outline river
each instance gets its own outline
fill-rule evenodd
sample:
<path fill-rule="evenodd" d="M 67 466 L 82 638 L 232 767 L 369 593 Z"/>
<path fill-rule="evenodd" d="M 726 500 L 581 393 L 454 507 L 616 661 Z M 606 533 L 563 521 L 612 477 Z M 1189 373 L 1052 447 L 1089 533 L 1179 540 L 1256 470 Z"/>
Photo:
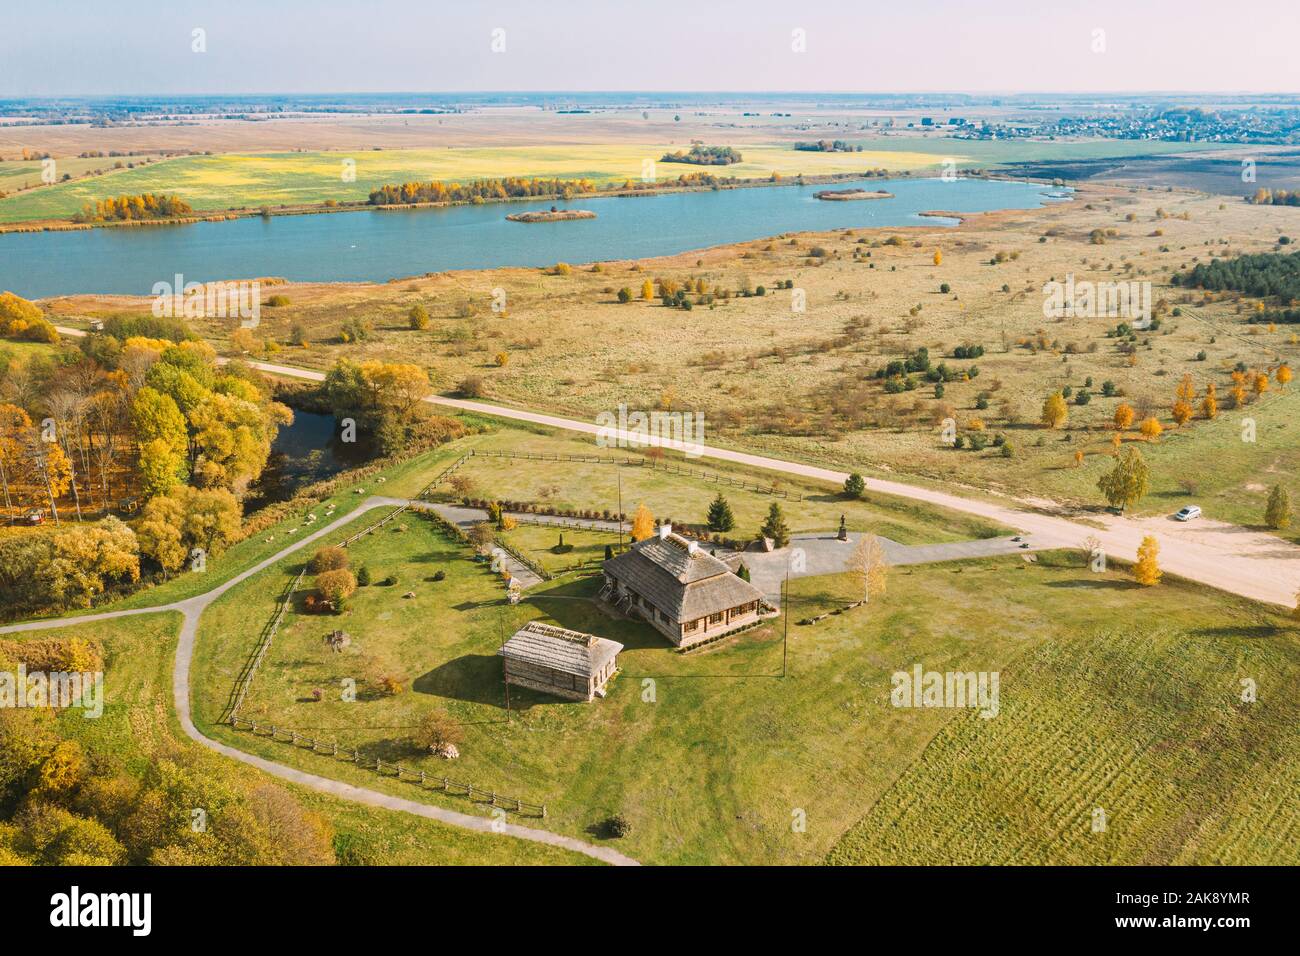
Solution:
<path fill-rule="evenodd" d="M 650 257 L 805 230 L 951 224 L 955 221 L 919 216 L 929 210 L 970 212 L 1033 208 L 1061 199 L 1062 190 L 1025 182 L 958 178 L 839 181 L 833 185 L 777 186 L 648 195 L 630 198 L 585 196 L 563 204 L 548 200 L 418 209 L 284 216 L 182 225 L 0 235 L 0 288 L 32 299 L 81 293 L 150 294 L 156 282 L 172 282 L 179 273 L 186 283 L 279 276 L 294 281 L 381 281 L 429 272 Z M 505 215 L 553 206 L 593 210 L 598 218 L 531 224 L 506 222 Z M 825 188 L 841 189 L 856 185 L 893 192 L 893 198 L 843 202 L 816 200 L 812 193 Z"/>

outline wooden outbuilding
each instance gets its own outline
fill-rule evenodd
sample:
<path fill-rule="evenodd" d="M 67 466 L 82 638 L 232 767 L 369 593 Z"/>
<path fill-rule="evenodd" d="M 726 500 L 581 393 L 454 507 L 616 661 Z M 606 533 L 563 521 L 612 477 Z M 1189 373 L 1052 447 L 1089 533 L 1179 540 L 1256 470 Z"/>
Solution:
<path fill-rule="evenodd" d="M 503 659 L 504 679 L 508 683 L 574 700 L 589 701 L 596 697 L 604 697 L 606 685 L 617 669 L 616 655 L 623 649 L 623 645 L 600 637 L 534 621 L 524 625 L 506 642 L 499 652 Z"/>

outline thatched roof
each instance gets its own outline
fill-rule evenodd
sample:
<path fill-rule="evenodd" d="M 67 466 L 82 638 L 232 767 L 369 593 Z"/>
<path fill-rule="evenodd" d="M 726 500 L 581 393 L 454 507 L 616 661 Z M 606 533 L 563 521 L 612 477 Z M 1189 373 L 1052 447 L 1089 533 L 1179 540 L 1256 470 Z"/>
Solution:
<path fill-rule="evenodd" d="M 727 563 L 699 548 L 692 542 L 668 531 L 660 536 L 649 538 L 633 545 L 632 549 L 604 563 L 607 572 L 647 600 L 655 607 L 667 613 L 678 623 L 694 620 L 762 599 L 762 592 L 733 573 Z"/>
<path fill-rule="evenodd" d="M 624 647 L 618 643 L 592 635 L 534 621 L 526 624 L 510 638 L 499 652 L 503 656 L 586 678 L 597 672 Z"/>

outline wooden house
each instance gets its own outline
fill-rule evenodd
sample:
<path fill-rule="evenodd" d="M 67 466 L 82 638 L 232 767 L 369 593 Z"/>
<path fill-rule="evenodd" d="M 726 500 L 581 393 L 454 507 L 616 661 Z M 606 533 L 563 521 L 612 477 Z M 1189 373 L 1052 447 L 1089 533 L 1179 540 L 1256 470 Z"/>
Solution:
<path fill-rule="evenodd" d="M 596 697 L 604 697 L 606 685 L 617 669 L 616 654 L 624 648 L 621 644 L 591 635 L 533 621 L 523 626 L 505 643 L 501 651 L 505 682 L 574 700 L 589 701 Z"/>
<path fill-rule="evenodd" d="M 754 623 L 761 614 L 762 591 L 737 575 L 729 564 L 699 547 L 698 543 L 673 533 L 671 525 L 663 524 L 656 535 L 634 544 L 630 550 L 604 562 L 605 585 L 601 594 L 614 608 L 641 616 L 678 646 L 687 647 Z"/>

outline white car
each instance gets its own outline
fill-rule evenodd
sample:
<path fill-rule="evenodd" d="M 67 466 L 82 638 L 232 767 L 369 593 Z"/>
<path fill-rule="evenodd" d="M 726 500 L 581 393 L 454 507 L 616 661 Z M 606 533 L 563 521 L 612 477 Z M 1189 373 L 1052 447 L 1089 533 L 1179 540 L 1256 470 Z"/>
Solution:
<path fill-rule="evenodd" d="M 1184 507 L 1174 515 L 1177 520 L 1185 522 L 1192 520 L 1201 516 L 1203 510 L 1198 506 L 1190 505 Z"/>

